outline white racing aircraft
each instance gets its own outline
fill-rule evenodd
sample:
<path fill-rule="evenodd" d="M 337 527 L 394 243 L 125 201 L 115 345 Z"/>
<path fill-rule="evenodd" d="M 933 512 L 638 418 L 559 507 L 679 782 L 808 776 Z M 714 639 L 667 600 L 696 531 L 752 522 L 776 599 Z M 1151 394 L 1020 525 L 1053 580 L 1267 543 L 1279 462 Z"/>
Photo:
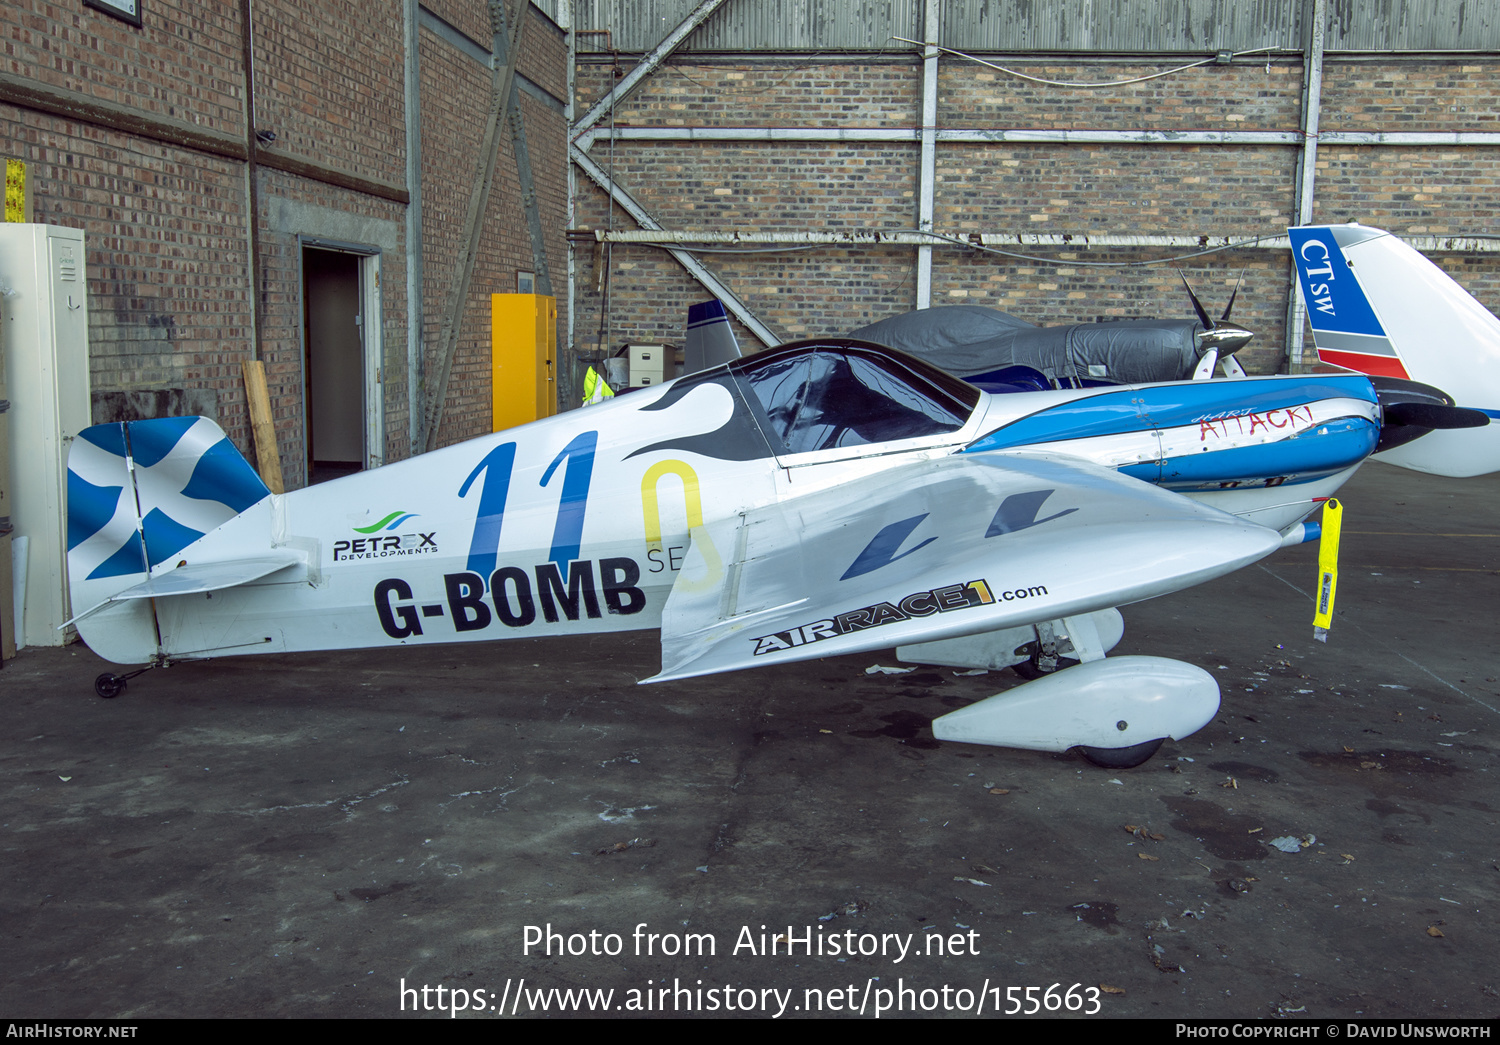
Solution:
<path fill-rule="evenodd" d="M 93 650 L 114 663 L 151 665 L 237 654 L 410 645 L 660 628 L 663 680 L 898 646 L 907 660 L 1023 669 L 1044 676 L 935 720 L 937 738 L 1054 751 L 1078 747 L 1101 764 L 1131 766 L 1209 722 L 1219 706 L 1218 684 L 1200 667 L 1155 657 L 1105 657 L 1123 633 L 1117 607 L 1181 589 L 1235 570 L 1315 531 L 1305 521 L 1382 442 L 1440 427 L 1486 423 L 1431 388 L 1358 374 L 1254 378 L 990 395 L 921 361 L 869 343 L 830 338 L 784 346 L 588 407 L 286 495 L 272 495 L 212 421 L 188 417 L 93 426 L 75 440 L 69 459 L 69 568 L 76 627 Z M 1381 319 L 1385 343 L 1421 378 L 1417 361 L 1453 353 L 1471 360 L 1500 346 L 1500 324 L 1460 290 L 1390 236 L 1360 228 L 1358 251 L 1385 244 L 1398 260 L 1353 294 Z M 1470 342 L 1426 342 L 1403 327 L 1413 313 L 1426 330 L 1450 309 L 1468 308 Z M 129 675 L 102 674 L 99 694 L 118 695 Z M 1346 229 L 1309 230 L 1339 248 Z"/>

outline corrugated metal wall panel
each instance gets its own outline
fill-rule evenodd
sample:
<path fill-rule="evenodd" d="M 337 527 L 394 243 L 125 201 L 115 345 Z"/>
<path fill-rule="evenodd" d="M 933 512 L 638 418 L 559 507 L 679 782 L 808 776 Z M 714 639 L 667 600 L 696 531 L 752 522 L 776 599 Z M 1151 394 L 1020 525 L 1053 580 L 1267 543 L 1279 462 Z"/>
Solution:
<path fill-rule="evenodd" d="M 782 40 L 788 50 L 880 50 L 894 45 L 891 36 L 911 37 L 919 31 L 922 0 L 730 0 L 695 33 L 690 45 L 699 50 L 751 50 L 763 47 L 766 41 Z"/>
<path fill-rule="evenodd" d="M 1227 48 L 1239 52 L 1268 46 L 1293 51 L 1301 47 L 1304 0 L 943 0 L 942 44 L 961 50 L 1014 52 L 1031 50 L 1097 53 L 1183 52 L 1201 54 Z M 860 50 L 905 49 L 891 37 L 920 38 L 923 0 L 730 0 L 690 37 L 683 50 L 747 51 Z M 1500 50 L 1500 0 L 1332 0 L 1327 50 Z M 614 47 L 625 52 L 649 51 L 696 6 L 696 0 L 574 0 L 574 19 L 578 30 L 611 30 Z M 604 49 L 604 37 L 584 37 L 581 50 Z M 537 0 L 540 7 L 554 14 L 559 0 Z"/>
<path fill-rule="evenodd" d="M 1381 51 L 1390 50 L 1500 50 L 1500 5 L 1494 0 L 1332 0 L 1327 41 L 1327 50 Z"/>
<path fill-rule="evenodd" d="M 920 27 L 921 0 L 729 0 L 694 33 L 684 49 L 732 51 L 787 50 L 878 50 L 891 46 L 892 35 L 911 37 Z M 697 0 L 582 0 L 576 6 L 577 29 L 610 29 L 616 49 L 629 52 L 649 51 L 697 6 Z M 587 48 L 602 49 L 602 38 Z"/>
<path fill-rule="evenodd" d="M 1174 51 L 1209 52 L 1226 48 L 1238 51 L 1268 46 L 1297 48 L 1301 5 L 1293 0 L 1140 0 L 1118 3 L 1101 0 L 949 0 L 944 4 L 943 45 L 962 50 L 1007 51 L 1167 52 Z"/>
<path fill-rule="evenodd" d="M 694 8 L 691 0 L 574 0 L 574 29 L 578 31 L 610 31 L 609 40 L 616 49 L 635 52 L 649 51 Z M 579 43 L 579 50 L 606 50 L 606 37 L 585 37 Z"/>

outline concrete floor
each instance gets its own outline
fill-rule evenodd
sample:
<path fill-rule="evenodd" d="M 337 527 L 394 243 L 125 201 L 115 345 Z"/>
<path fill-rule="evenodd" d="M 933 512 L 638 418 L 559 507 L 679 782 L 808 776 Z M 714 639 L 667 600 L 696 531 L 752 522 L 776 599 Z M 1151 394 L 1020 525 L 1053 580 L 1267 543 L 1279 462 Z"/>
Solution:
<path fill-rule="evenodd" d="M 1078 758 L 935 743 L 926 724 L 939 713 L 1020 682 L 1012 673 L 865 675 L 890 652 L 641 688 L 659 664 L 656 633 L 428 649 L 229 659 L 146 673 L 113 702 L 94 697 L 91 679 L 107 667 L 84 647 L 25 651 L 0 673 L 8 729 L 0 744 L 4 1012 L 10 1017 L 395 1016 L 461 1003 L 533 1015 L 550 988 L 614 989 L 608 1009 L 704 1006 L 712 1016 L 747 1014 L 806 1015 L 806 1005 L 953 1009 L 1040 1007 L 1046 989 L 1109 1016 L 1492 1016 L 1500 1010 L 1500 767 L 1497 763 L 1500 478 L 1450 482 L 1370 464 L 1348 487 L 1339 617 L 1327 646 L 1311 641 L 1315 545 L 1288 551 L 1212 585 L 1126 610 L 1125 651 L 1177 657 L 1209 668 L 1223 685 L 1224 707 L 1211 725 L 1134 771 L 1098 770 Z M 826 953 L 762 953 L 787 927 Z M 1293 855 L 1271 848 L 1271 838 L 1316 835 L 1316 843 Z M 526 953 L 527 925 L 562 935 Z M 887 953 L 830 955 L 832 941 Z M 662 954 L 713 940 L 714 955 Z"/>

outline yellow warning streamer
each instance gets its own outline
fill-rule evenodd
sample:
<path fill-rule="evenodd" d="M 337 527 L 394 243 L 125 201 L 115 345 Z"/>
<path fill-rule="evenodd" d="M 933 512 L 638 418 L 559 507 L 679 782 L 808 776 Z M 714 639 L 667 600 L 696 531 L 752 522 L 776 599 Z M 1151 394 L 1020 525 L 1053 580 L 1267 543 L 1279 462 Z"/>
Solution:
<path fill-rule="evenodd" d="M 1329 499 L 1323 508 L 1318 568 L 1319 572 L 1314 623 L 1314 639 L 1326 642 L 1328 632 L 1331 627 L 1337 580 L 1337 568 L 1342 517 L 1342 506 L 1337 499 Z"/>

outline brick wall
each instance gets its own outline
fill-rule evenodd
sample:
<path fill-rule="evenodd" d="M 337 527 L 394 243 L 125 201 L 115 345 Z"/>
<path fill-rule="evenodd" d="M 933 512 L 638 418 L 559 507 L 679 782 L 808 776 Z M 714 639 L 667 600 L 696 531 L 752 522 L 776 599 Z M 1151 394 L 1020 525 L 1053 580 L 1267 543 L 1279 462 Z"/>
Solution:
<path fill-rule="evenodd" d="M 0 149 L 27 162 L 36 222 L 82 227 L 86 232 L 91 380 L 95 392 L 157 388 L 191 388 L 219 393 L 221 419 L 242 448 L 249 448 L 238 362 L 246 356 L 251 330 L 244 174 L 239 163 L 0 103 Z"/>
<path fill-rule="evenodd" d="M 519 58 L 518 71 L 564 104 L 567 100 L 567 47 L 565 34 L 536 8 L 528 8 L 528 20 Z"/>
<path fill-rule="evenodd" d="M 85 228 L 89 285 L 91 382 L 96 391 L 173 387 L 218 393 L 239 386 L 238 366 L 250 337 L 245 189 L 242 165 L 236 161 L 9 104 L 0 104 L 0 152 L 27 161 L 36 221 Z M 80 4 L 20 0 L 0 6 L 4 72 L 43 86 L 76 92 L 87 98 L 243 138 L 243 87 L 238 12 L 235 6 L 153 2 L 141 29 Z M 247 447 L 242 395 L 220 397 L 227 428 Z"/>
<path fill-rule="evenodd" d="M 429 385 L 438 380 L 440 337 L 467 244 L 465 223 L 469 202 L 480 177 L 480 147 L 485 131 L 492 79 L 490 71 L 425 29 L 422 36 L 423 202 L 427 232 L 424 238 L 424 341 L 428 346 L 426 377 Z M 463 308 L 438 443 L 442 446 L 491 431 L 490 294 L 516 292 L 518 272 L 535 269 L 515 158 L 508 135 L 502 133 L 469 296 Z M 562 114 L 521 92 L 521 105 L 555 296 L 559 299 L 559 329 L 566 331 L 566 250 L 562 233 L 566 225 L 566 129 Z M 522 37 L 519 72 L 565 99 L 566 47 L 562 32 L 532 8 Z"/>
<path fill-rule="evenodd" d="M 437 380 L 439 342 L 452 288 L 459 277 L 460 262 L 467 248 L 465 223 L 470 196 L 479 179 L 480 151 L 489 104 L 490 72 L 424 29 L 421 36 L 423 155 L 422 203 L 427 231 L 423 245 L 423 342 L 428 348 L 425 374 L 429 387 Z M 488 343 L 488 329 L 478 318 L 480 306 L 473 302 L 464 315 L 444 419 L 444 444 L 476 434 L 478 405 L 489 392 L 489 381 L 481 368 L 480 351 Z M 464 382 L 478 375 L 483 381 L 482 388 L 463 389 Z M 483 288 L 488 284 L 477 269 L 474 285 Z"/>
<path fill-rule="evenodd" d="M 379 252 L 385 458 L 393 461 L 409 454 L 414 420 L 409 409 L 406 208 L 406 110 L 402 0 L 254 0 L 256 128 L 276 133 L 256 170 L 259 285 L 252 294 L 241 5 L 149 0 L 138 28 L 72 0 L 15 0 L 0 7 L 0 69 L 22 93 L 0 96 L 0 154 L 27 161 L 36 221 L 79 226 L 87 233 L 91 372 L 99 421 L 152 398 L 129 393 L 166 388 L 211 413 L 247 455 L 252 447 L 240 364 L 256 355 L 256 309 L 284 473 L 290 488 L 305 482 L 303 299 L 299 234 L 336 239 Z M 423 30 L 420 41 L 424 212 L 423 352 L 430 378 L 439 327 L 456 264 L 488 101 L 489 69 Z M 442 442 L 450 442 L 489 430 L 488 303 L 492 290 L 515 290 L 515 270 L 534 268 L 513 158 L 507 149 L 499 159 L 473 285 L 467 301 Z M 566 298 L 566 129 L 559 111 L 522 96 L 556 292 Z M 562 99 L 566 93 L 566 47 L 562 32 L 531 10 L 522 52 L 521 72 Z M 491 38 L 486 0 L 435 0 L 427 6 L 485 48 Z M 59 116 L 24 91 L 65 91 L 86 104 Z M 281 171 L 288 161 L 311 166 L 312 174 Z"/>
<path fill-rule="evenodd" d="M 1116 233 L 1227 236 L 1279 235 L 1294 217 L 1298 149 L 1280 145 L 1032 144 L 939 144 L 935 182 L 937 230 L 950 233 Z M 915 227 L 918 151 L 910 143 L 616 142 L 599 141 L 591 153 L 666 229 L 767 230 Z M 1134 84 L 1114 84 L 1179 64 L 1005 60 L 1000 63 L 1042 79 L 1107 85 L 1090 89 L 1037 83 L 945 56 L 940 67 L 939 128 L 1296 132 L 1301 112 L 1302 63 L 1285 59 L 1205 66 Z M 932 303 L 989 304 L 1036 323 L 1083 322 L 1105 317 L 1192 316 L 1175 269 L 1182 268 L 1210 312 L 1217 317 L 1242 270 L 1246 274 L 1233 316 L 1259 335 L 1241 358 L 1252 370 L 1273 371 L 1283 355 L 1290 267 L 1285 253 L 1243 250 L 1166 262 L 1185 251 L 1021 249 L 1038 261 L 942 248 L 935 253 Z M 858 61 L 808 55 L 793 59 L 674 57 L 619 107 L 616 126 L 917 127 L 921 69 L 910 57 Z M 1357 220 L 1415 236 L 1493 231 L 1500 152 L 1496 147 L 1325 146 L 1319 149 L 1314 221 Z M 915 249 L 877 248 L 701 256 L 769 327 L 785 338 L 838 333 L 915 306 Z M 1325 67 L 1322 130 L 1450 131 L 1496 129 L 1492 99 L 1500 85 L 1500 61 L 1464 55 L 1448 60 L 1330 59 Z M 633 340 L 681 341 L 686 304 L 707 296 L 667 254 L 651 247 L 616 246 L 610 273 L 609 347 Z M 1438 258 L 1485 303 L 1500 310 L 1500 258 Z M 578 331 L 583 348 L 596 351 L 600 311 L 592 251 L 585 245 L 579 256 Z M 580 107 L 602 96 L 614 78 L 608 62 L 592 55 L 577 66 Z M 602 227 L 609 221 L 602 192 L 580 176 L 579 227 Z M 636 227 L 617 209 L 615 228 Z"/>
<path fill-rule="evenodd" d="M 687 126 L 772 126 L 791 123 L 801 126 L 912 126 L 919 116 L 920 93 L 911 91 L 913 67 L 906 62 L 843 60 L 831 57 L 816 62 L 805 59 L 738 61 L 670 61 L 619 105 L 614 118 L 619 125 Z M 578 92 L 580 114 L 606 94 L 613 82 L 612 65 L 594 60 L 579 65 Z M 620 60 L 625 72 L 634 62 L 627 58 Z"/>
<path fill-rule="evenodd" d="M 278 137 L 269 150 L 327 163 L 360 176 L 401 184 L 405 178 L 405 150 L 402 13 L 400 0 L 255 0 L 253 10 L 255 38 L 256 130 L 272 130 Z"/>
<path fill-rule="evenodd" d="M 1492 56 L 1459 56 L 1447 61 L 1420 60 L 1391 63 L 1379 59 L 1335 60 L 1325 65 L 1323 95 L 1326 111 L 1335 115 L 1337 124 L 1330 126 L 1325 116 L 1324 129 L 1383 131 L 1446 130 L 1495 130 L 1498 117 L 1492 102 L 1500 72 Z"/>
<path fill-rule="evenodd" d="M 423 0 L 423 5 L 445 21 L 475 41 L 487 47 L 491 38 L 492 30 L 486 2 L 476 2 L 466 0 Z M 513 5 L 507 4 L 507 13 L 513 9 Z"/>
<path fill-rule="evenodd" d="M 1295 130 L 1299 123 L 1302 62 L 1278 59 L 1268 64 L 1247 60 L 1228 66 L 1209 64 L 1168 76 L 1136 83 L 1119 83 L 1186 64 L 1186 59 L 1149 63 L 1055 63 L 1005 59 L 996 63 L 1041 80 L 1094 86 L 1070 87 L 1034 82 L 961 60 L 944 58 L 939 73 L 939 126 L 975 126 L 1068 129 L 1241 130 Z M 919 71 L 913 65 L 907 88 L 915 80 L 920 91 Z"/>
<path fill-rule="evenodd" d="M 102 101 L 129 104 L 149 114 L 185 120 L 208 129 L 243 136 L 242 45 L 238 3 L 226 2 L 207 4 L 193 0 L 150 0 L 140 29 L 75 0 L 7 0 L 0 8 L 0 69 L 47 86 L 73 90 Z"/>

